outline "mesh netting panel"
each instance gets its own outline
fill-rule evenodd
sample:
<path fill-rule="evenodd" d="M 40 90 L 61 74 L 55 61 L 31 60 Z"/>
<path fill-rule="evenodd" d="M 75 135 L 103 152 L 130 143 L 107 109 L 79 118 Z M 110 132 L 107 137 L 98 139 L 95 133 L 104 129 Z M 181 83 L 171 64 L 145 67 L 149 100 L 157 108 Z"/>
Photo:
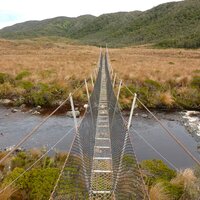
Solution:
<path fill-rule="evenodd" d="M 85 115 L 80 125 L 70 152 L 69 158 L 66 164 L 62 175 L 56 188 L 53 198 L 57 200 L 67 200 L 98 199 L 111 199 L 121 200 L 132 199 L 145 199 L 145 193 L 143 189 L 143 183 L 136 158 L 133 149 L 127 129 L 122 116 L 114 93 L 110 75 L 107 55 L 104 57 L 100 54 L 99 66 L 99 70 L 95 85 L 89 101 L 89 106 Z"/>
<path fill-rule="evenodd" d="M 98 110 L 98 106 L 101 82 L 102 55 L 100 59 L 98 76 L 97 77 L 93 92 L 90 97 L 89 106 L 81 123 L 78 129 L 78 133 L 76 134 L 75 138 L 68 160 L 66 164 L 62 175 L 59 181 L 54 194 L 53 198 L 57 200 L 65 199 L 69 200 L 74 199 L 89 199 L 90 178 L 91 174 L 92 161 L 94 149 L 94 141 L 96 130 L 96 122 Z"/>
<path fill-rule="evenodd" d="M 123 200 L 124 199 L 145 199 L 146 194 L 144 190 L 143 183 L 133 148 L 130 139 L 129 135 L 120 110 L 118 104 L 116 97 L 114 93 L 112 84 L 109 71 L 109 66 L 107 56 L 105 60 L 106 67 L 107 81 L 107 89 L 109 106 L 110 128 L 110 134 L 112 150 L 113 180 L 114 178 L 113 187 L 116 200 L 117 199 Z"/>

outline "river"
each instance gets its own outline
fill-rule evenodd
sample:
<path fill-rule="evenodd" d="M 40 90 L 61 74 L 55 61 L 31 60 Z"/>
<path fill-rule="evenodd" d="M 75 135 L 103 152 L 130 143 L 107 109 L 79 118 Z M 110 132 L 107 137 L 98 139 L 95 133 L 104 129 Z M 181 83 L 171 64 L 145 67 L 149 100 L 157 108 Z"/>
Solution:
<path fill-rule="evenodd" d="M 137 157 L 139 161 L 146 159 L 162 159 L 168 164 L 179 169 L 189 167 L 193 167 L 194 163 L 191 159 L 167 134 L 154 119 L 149 116 L 140 113 L 134 115 L 132 125 L 137 134 L 131 130 L 131 138 L 135 151 Z M 23 144 L 23 148 L 27 149 L 30 148 L 43 146 L 47 149 L 50 147 L 64 135 L 69 132 L 62 142 L 59 143 L 54 149 L 65 151 L 68 151 L 72 142 L 74 135 L 74 131 L 70 131 L 73 127 L 73 119 L 63 115 L 61 116 L 52 116 L 34 135 Z M 13 114 L 10 109 L 0 107 L 0 134 L 0 149 L 4 150 L 4 149 L 14 145 L 22 139 L 27 133 L 31 131 L 33 127 L 42 121 L 44 117 L 39 115 L 32 115 L 29 113 L 24 113 L 19 111 Z M 187 147 L 197 159 L 200 159 L 200 155 L 197 151 L 197 143 L 193 137 L 188 132 L 181 121 L 181 117 L 180 113 L 172 113 L 168 114 L 164 113 L 157 113 L 157 116 L 168 129 L 175 134 L 178 139 L 187 146 Z M 81 118 L 77 120 L 81 121 Z"/>

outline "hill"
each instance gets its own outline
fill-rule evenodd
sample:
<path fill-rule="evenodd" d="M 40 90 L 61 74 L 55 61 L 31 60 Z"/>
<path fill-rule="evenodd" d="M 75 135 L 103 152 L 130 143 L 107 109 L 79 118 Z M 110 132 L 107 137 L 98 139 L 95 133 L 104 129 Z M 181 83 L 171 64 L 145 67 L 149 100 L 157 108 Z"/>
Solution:
<path fill-rule="evenodd" d="M 124 12 L 105 14 L 98 17 L 86 15 L 75 18 L 61 17 L 39 21 L 30 21 L 14 25 L 13 26 L 4 28 L 0 30 L 0 37 L 8 39 L 19 39 L 51 36 L 62 37 L 70 39 L 75 39 L 84 44 L 96 45 L 108 43 L 108 45 L 113 47 L 126 46 L 136 44 L 140 44 L 153 43 L 159 46 L 166 47 L 173 47 L 196 48 L 200 47 L 200 0 L 184 0 L 186 1 L 165 3 L 144 12 L 137 11 L 131 12 Z"/>

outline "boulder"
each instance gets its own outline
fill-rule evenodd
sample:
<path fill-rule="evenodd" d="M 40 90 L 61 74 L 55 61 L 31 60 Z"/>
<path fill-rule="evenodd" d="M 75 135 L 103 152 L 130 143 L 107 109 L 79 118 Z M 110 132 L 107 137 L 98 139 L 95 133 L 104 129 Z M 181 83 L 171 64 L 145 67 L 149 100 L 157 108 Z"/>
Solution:
<path fill-rule="evenodd" d="M 37 112 L 39 110 L 41 110 L 41 108 L 42 108 L 39 104 L 36 108 Z"/>
<path fill-rule="evenodd" d="M 10 110 L 12 111 L 10 112 L 15 113 L 17 112 L 20 111 L 14 108 Z"/>
<path fill-rule="evenodd" d="M 68 111 L 66 114 L 67 116 L 73 118 L 73 112 L 72 111 Z M 75 115 L 77 118 L 80 117 L 80 111 L 75 111 Z"/>
<path fill-rule="evenodd" d="M 32 115 L 40 115 L 40 112 L 36 111 L 34 111 L 33 110 Z"/>
<path fill-rule="evenodd" d="M 148 115 L 146 114 L 142 114 L 141 117 L 146 118 L 148 118 Z"/>
<path fill-rule="evenodd" d="M 7 105 L 13 104 L 13 101 L 9 99 L 0 99 L 0 104 Z"/>

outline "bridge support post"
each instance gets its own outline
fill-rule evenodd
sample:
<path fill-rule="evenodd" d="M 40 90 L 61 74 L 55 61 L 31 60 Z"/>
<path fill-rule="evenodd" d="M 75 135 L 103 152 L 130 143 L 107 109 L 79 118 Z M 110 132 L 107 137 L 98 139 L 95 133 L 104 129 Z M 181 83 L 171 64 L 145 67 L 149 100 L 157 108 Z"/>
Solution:
<path fill-rule="evenodd" d="M 121 89 L 122 84 L 122 80 L 121 79 L 119 85 L 118 89 L 117 98 L 117 102 L 118 102 Z"/>
<path fill-rule="evenodd" d="M 76 116 L 75 111 L 73 100 L 72 94 L 70 93 L 69 95 L 71 107 L 74 120 L 74 124 L 76 132 L 77 134 L 78 132 L 78 128 Z"/>
<path fill-rule="evenodd" d="M 131 125 L 133 113 L 136 103 L 137 95 L 135 92 L 132 104 L 131 111 L 129 118 L 127 129 L 129 131 Z"/>
<path fill-rule="evenodd" d="M 94 87 L 93 75 L 91 74 L 90 78 L 91 77 L 92 88 L 93 87 Z"/>
<path fill-rule="evenodd" d="M 85 78 L 85 84 L 86 90 L 88 101 L 89 102 L 90 97 L 88 87 L 87 80 Z"/>
<path fill-rule="evenodd" d="M 116 78 L 116 74 L 115 72 L 113 83 L 113 89 L 115 86 Z"/>

